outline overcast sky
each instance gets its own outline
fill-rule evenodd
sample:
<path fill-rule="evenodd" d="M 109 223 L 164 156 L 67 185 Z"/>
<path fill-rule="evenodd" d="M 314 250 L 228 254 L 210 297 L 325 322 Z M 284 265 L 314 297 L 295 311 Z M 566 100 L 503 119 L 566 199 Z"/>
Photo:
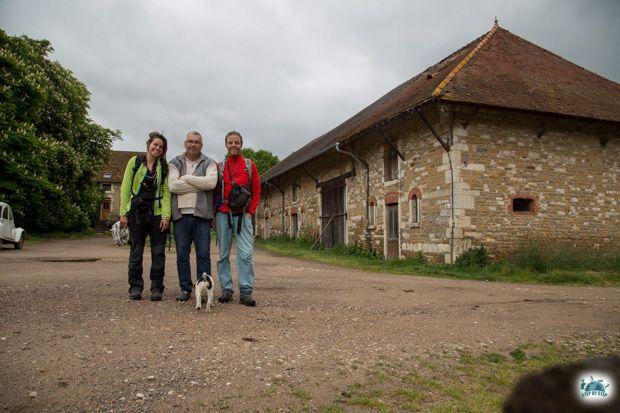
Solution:
<path fill-rule="evenodd" d="M 122 132 L 123 140 L 113 143 L 116 150 L 143 150 L 148 131 L 162 130 L 169 140 L 168 158 L 182 152 L 185 132 L 198 129 L 205 139 L 204 151 L 219 160 L 224 154 L 223 139 L 226 132 L 235 128 L 243 134 L 245 146 L 270 150 L 281 159 L 316 137 L 328 131 L 398 85 L 491 29 L 495 15 L 502 27 L 608 79 L 620 82 L 620 1 L 497 1 L 331 0 L 215 1 L 163 0 L 0 0 L 0 26 L 9 34 L 49 39 L 56 51 L 51 55 L 85 83 L 92 95 L 90 116 L 99 124 Z"/>

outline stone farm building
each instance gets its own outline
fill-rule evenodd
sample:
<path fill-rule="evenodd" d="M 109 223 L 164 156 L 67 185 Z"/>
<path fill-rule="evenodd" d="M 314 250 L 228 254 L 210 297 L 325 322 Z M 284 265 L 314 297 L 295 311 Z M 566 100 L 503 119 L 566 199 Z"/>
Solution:
<path fill-rule="evenodd" d="M 532 239 L 598 248 L 620 248 L 619 166 L 620 152 L 620 85 L 582 68 L 507 31 L 496 25 L 487 33 L 391 91 L 343 123 L 286 157 L 261 178 L 264 192 L 257 218 L 257 234 L 264 237 L 283 233 L 295 237 L 305 233 L 320 236 L 323 245 L 348 244 L 374 248 L 389 258 L 405 258 L 421 253 L 432 260 L 449 262 L 473 246 L 484 245 L 497 257 Z"/>

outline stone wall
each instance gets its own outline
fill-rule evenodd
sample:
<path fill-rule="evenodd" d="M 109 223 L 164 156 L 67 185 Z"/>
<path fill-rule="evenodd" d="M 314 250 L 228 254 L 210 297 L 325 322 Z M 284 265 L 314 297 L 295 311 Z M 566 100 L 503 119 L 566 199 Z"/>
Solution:
<path fill-rule="evenodd" d="M 617 134 L 609 127 L 576 120 L 563 120 L 528 114 L 482 110 L 475 114 L 466 128 L 459 122 L 455 123 L 454 134 L 456 143 L 454 152 L 461 180 L 458 189 L 461 218 L 458 227 L 464 243 L 487 245 L 495 255 L 507 254 L 521 243 L 531 240 L 569 244 L 584 247 L 620 248 L 620 210 L 618 203 L 620 188 L 620 147 Z M 512 212 L 511 200 L 515 197 L 532 198 L 534 205 L 532 212 Z"/>
<path fill-rule="evenodd" d="M 310 162 L 304 165 L 305 172 L 302 168 L 297 168 L 273 180 L 270 185 L 263 185 L 263 196 L 257 212 L 259 227 L 258 232 L 260 237 L 265 237 L 267 227 L 270 227 L 269 236 L 275 236 L 284 234 L 291 237 L 291 215 L 298 214 L 299 234 L 307 236 L 318 236 L 320 229 L 320 191 L 317 187 L 317 182 L 323 182 L 351 171 L 352 166 L 350 161 L 337 154 L 333 154 Z M 297 199 L 293 202 L 292 191 L 293 184 L 297 185 Z M 277 188 L 284 190 L 284 208 L 282 206 L 282 194 Z M 284 231 L 282 225 L 282 213 L 284 209 Z"/>
<path fill-rule="evenodd" d="M 281 195 L 276 189 L 264 186 L 265 196 L 258 213 L 259 235 L 264 236 L 268 218 L 271 235 L 291 233 L 291 214 L 299 214 L 301 233 L 317 236 L 320 230 L 320 191 L 314 178 L 321 182 L 350 172 L 346 182 L 346 244 L 365 246 L 368 240 L 375 251 L 386 254 L 385 203 L 398 203 L 400 259 L 420 254 L 431 260 L 447 262 L 472 246 L 485 245 L 495 257 L 508 253 L 524 241 L 542 239 L 594 247 L 619 248 L 620 214 L 618 204 L 620 186 L 618 182 L 620 150 L 617 130 L 583 121 L 559 119 L 522 113 L 442 106 L 433 106 L 424 112 L 432 127 L 445 141 L 453 139 L 449 156 L 416 113 L 406 114 L 364 133 L 344 148 L 369 164 L 370 198 L 374 205 L 374 225 L 367 228 L 365 212 L 365 168 L 348 156 L 333 152 L 305 164 L 306 172 L 298 167 L 272 182 L 285 191 L 285 223 L 283 232 L 281 221 Z M 404 160 L 399 159 L 398 178 L 388 182 L 384 181 L 384 148 L 388 138 L 404 156 Z M 531 198 L 534 204 L 531 212 L 513 212 L 511 206 L 514 197 Z M 412 219 L 409 199 L 414 194 L 418 199 L 419 220 Z M 293 183 L 299 185 L 297 202 L 291 200 Z M 453 181 L 454 203 L 450 202 Z M 455 241 L 451 247 L 452 229 Z"/>
<path fill-rule="evenodd" d="M 355 143 L 352 150 L 369 164 L 370 176 L 370 191 L 371 199 L 376 200 L 375 225 L 369 228 L 373 249 L 385 255 L 386 228 L 385 209 L 387 203 L 398 202 L 400 258 L 411 257 L 420 252 L 428 258 L 435 260 L 443 260 L 443 255 L 449 252 L 449 240 L 446 236 L 446 229 L 449 223 L 449 215 L 444 212 L 449 205 L 450 181 L 446 181 L 444 150 L 428 129 L 415 114 L 409 114 L 376 129 Z M 350 200 L 356 202 L 349 202 L 349 213 L 352 222 L 349 226 L 349 240 L 363 244 L 365 223 L 365 169 L 359 164 L 356 176 L 349 180 L 347 187 Z M 398 158 L 398 179 L 384 181 L 384 154 L 386 138 L 399 149 L 405 160 Z M 417 223 L 413 223 L 409 202 L 409 196 L 412 191 L 418 195 L 419 218 Z M 425 114 L 440 132 L 439 118 L 435 112 Z"/>

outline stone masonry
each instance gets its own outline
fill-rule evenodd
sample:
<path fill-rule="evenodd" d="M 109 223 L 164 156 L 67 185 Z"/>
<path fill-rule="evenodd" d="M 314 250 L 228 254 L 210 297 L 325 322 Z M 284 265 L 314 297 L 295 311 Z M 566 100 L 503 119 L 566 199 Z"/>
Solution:
<path fill-rule="evenodd" d="M 258 236 L 291 235 L 292 216 L 297 215 L 301 235 L 317 236 L 320 231 L 320 190 L 316 184 L 349 173 L 346 183 L 346 206 L 345 243 L 365 247 L 367 229 L 372 249 L 386 255 L 385 203 L 398 203 L 399 257 L 404 258 L 421 253 L 432 260 L 447 262 L 473 246 L 485 245 L 494 256 L 506 255 L 524 242 L 542 240 L 594 248 L 620 248 L 619 166 L 620 150 L 618 130 L 604 123 L 511 111 L 505 111 L 445 105 L 432 105 L 424 114 L 444 141 L 452 141 L 449 156 L 424 123 L 412 112 L 365 132 L 345 148 L 369 164 L 371 211 L 374 215 L 374 225 L 368 227 L 365 216 L 365 168 L 348 156 L 332 151 L 273 180 L 273 184 L 285 191 L 283 208 L 279 189 L 266 185 L 257 217 Z M 398 159 L 398 178 L 385 183 L 383 169 L 386 138 L 397 146 L 405 160 Z M 530 211 L 513 212 L 513 198 L 525 198 L 531 201 Z M 410 197 L 417 196 L 418 219 L 412 217 Z M 297 184 L 297 201 L 292 201 L 292 186 Z M 282 228 L 282 209 L 285 217 Z"/>

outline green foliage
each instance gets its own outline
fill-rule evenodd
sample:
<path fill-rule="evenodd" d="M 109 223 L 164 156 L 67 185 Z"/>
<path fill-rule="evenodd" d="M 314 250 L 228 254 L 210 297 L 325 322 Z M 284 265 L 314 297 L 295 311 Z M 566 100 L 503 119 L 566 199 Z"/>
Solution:
<path fill-rule="evenodd" d="M 503 362 L 506 358 L 502 355 L 498 353 L 488 353 L 490 354 L 486 354 L 485 358 L 489 363 L 493 363 L 495 364 Z"/>
<path fill-rule="evenodd" d="M 268 170 L 272 167 L 279 162 L 278 157 L 274 155 L 269 151 L 261 149 L 262 150 L 255 151 L 251 148 L 243 148 L 241 151 L 242 157 L 253 160 L 256 163 L 258 171 L 261 176 Z"/>
<path fill-rule="evenodd" d="M 331 249 L 335 253 L 347 256 L 354 257 L 361 257 L 375 259 L 381 259 L 383 255 L 381 255 L 375 251 L 371 250 L 367 250 L 357 245 L 343 245 L 341 246 L 336 246 Z"/>
<path fill-rule="evenodd" d="M 526 355 L 522 348 L 519 347 L 511 352 L 510 353 L 510 354 L 513 359 L 514 360 L 518 362 L 523 361 L 526 359 Z"/>
<path fill-rule="evenodd" d="M 302 388 L 298 387 L 295 387 L 290 390 L 291 395 L 303 400 L 309 400 L 312 398 L 309 392 L 306 390 Z"/>
<path fill-rule="evenodd" d="M 455 261 L 455 265 L 458 267 L 485 267 L 488 263 L 488 256 L 486 248 L 483 246 L 479 246 L 470 249 L 462 253 Z"/>
<path fill-rule="evenodd" d="M 620 251 L 581 248 L 561 243 L 553 243 L 538 241 L 533 241 L 524 244 L 519 247 L 512 256 L 506 259 L 507 262 L 521 269 L 528 269 L 534 272 L 541 274 L 547 273 L 554 270 L 585 270 L 608 271 L 620 272 Z"/>
<path fill-rule="evenodd" d="M 421 251 L 419 251 L 415 256 L 410 259 L 413 265 L 414 264 L 422 265 L 426 264 L 427 261 Z"/>
<path fill-rule="evenodd" d="M 110 158 L 112 140 L 119 138 L 120 132 L 101 127 L 88 118 L 88 112 L 90 95 L 85 85 L 75 78 L 72 73 L 57 62 L 49 60 L 47 55 L 53 51 L 48 40 L 36 40 L 25 37 L 9 36 L 0 29 L 0 133 L 0 200 L 10 203 L 16 214 L 17 223 L 30 231 L 65 231 L 80 230 L 88 226 L 94 218 L 103 192 L 91 181 L 97 170 Z"/>
<path fill-rule="evenodd" d="M 257 239 L 255 245 L 284 255 L 302 259 L 312 260 L 349 268 L 354 268 L 382 273 L 434 276 L 438 277 L 486 281 L 499 281 L 520 283 L 567 285 L 587 285 L 616 286 L 620 285 L 620 270 L 614 268 L 613 264 L 620 253 L 616 252 L 600 253 L 606 260 L 594 263 L 593 260 L 584 256 L 586 261 L 578 263 L 575 267 L 584 269 L 551 269 L 546 273 L 542 274 L 518 267 L 514 264 L 506 260 L 495 262 L 483 267 L 477 266 L 471 266 L 459 267 L 455 265 L 427 262 L 421 253 L 404 260 L 383 260 L 380 253 L 369 253 L 357 247 L 347 247 L 326 249 L 317 244 L 316 248 L 312 249 L 314 242 L 310 239 L 300 239 L 292 240 L 287 237 L 271 237 L 267 240 Z M 586 265 L 598 265 L 600 269 L 594 270 Z M 601 262 L 609 269 L 601 269 Z"/>

